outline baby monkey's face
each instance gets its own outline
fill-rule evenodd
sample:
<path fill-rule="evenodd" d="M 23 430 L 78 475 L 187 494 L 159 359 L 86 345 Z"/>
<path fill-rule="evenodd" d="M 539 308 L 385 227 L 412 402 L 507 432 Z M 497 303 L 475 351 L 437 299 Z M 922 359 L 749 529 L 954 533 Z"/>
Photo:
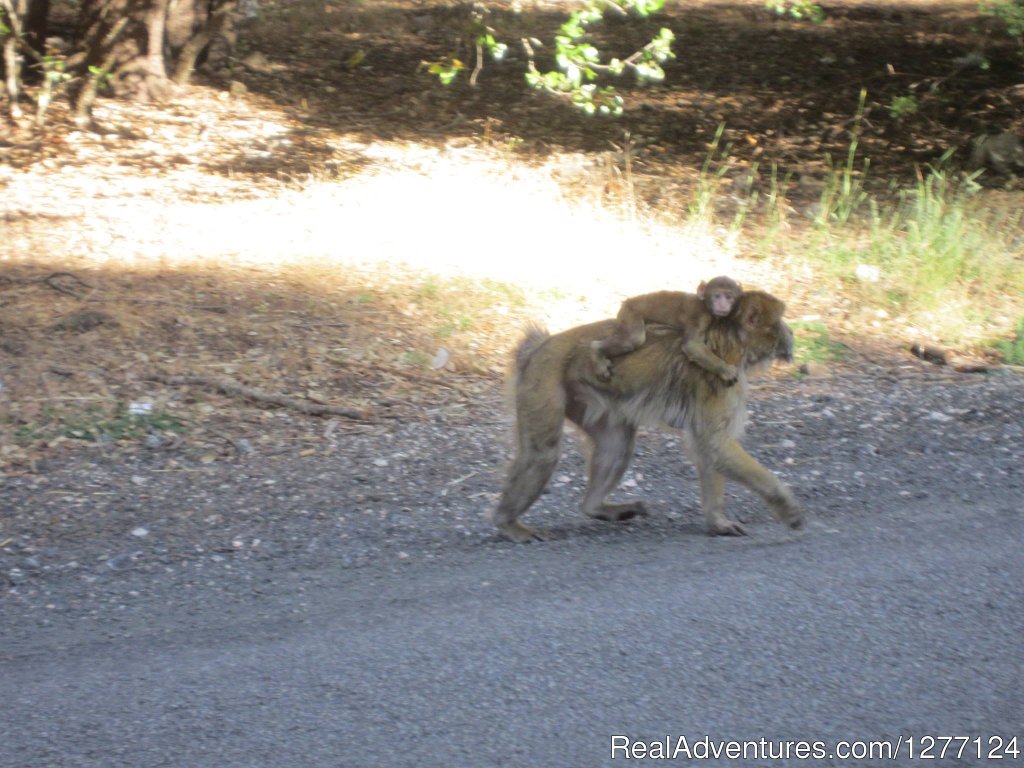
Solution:
<path fill-rule="evenodd" d="M 719 276 L 706 283 L 702 281 L 697 289 L 697 295 L 703 302 L 708 312 L 714 317 L 723 318 L 730 315 L 737 300 L 743 291 L 741 285 L 733 279 L 726 276 Z"/>
<path fill-rule="evenodd" d="M 736 299 L 734 292 L 728 289 L 713 289 L 706 292 L 705 299 L 709 310 L 715 317 L 724 317 L 730 314 Z"/>

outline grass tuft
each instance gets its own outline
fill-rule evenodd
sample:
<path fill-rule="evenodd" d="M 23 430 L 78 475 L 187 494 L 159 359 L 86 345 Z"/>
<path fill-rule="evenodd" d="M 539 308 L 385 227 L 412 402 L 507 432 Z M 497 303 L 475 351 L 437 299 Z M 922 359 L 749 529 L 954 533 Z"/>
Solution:
<path fill-rule="evenodd" d="M 1013 365 L 1024 366 L 1024 315 L 1018 321 L 1014 331 L 1014 336 L 1010 339 L 1000 339 L 996 340 L 992 343 L 992 347 L 996 352 L 1000 354 L 1004 362 Z"/>
<path fill-rule="evenodd" d="M 817 320 L 798 320 L 790 323 L 795 339 L 794 359 L 798 363 L 825 363 L 843 360 L 846 356 L 846 346 L 832 340 L 828 329 L 824 322 Z"/>

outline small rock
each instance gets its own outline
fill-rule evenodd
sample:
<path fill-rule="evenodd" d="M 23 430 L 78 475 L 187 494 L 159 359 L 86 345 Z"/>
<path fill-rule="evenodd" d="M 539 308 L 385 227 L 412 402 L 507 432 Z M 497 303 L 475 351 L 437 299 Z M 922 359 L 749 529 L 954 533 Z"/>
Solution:
<path fill-rule="evenodd" d="M 804 375 L 815 378 L 827 376 L 829 372 L 828 366 L 815 362 L 806 362 L 799 367 L 799 372 Z"/>
<path fill-rule="evenodd" d="M 244 66 L 253 71 L 263 73 L 270 71 L 272 69 L 270 63 L 263 53 L 256 51 L 243 58 L 241 62 Z"/>
<path fill-rule="evenodd" d="M 138 538 L 144 538 L 150 534 L 147 528 L 140 526 L 135 528 L 131 531 L 131 535 Z"/>
<path fill-rule="evenodd" d="M 952 356 L 952 352 L 935 346 L 915 343 L 910 348 L 911 353 L 917 357 L 928 362 L 938 365 L 944 365 L 948 364 Z"/>
<path fill-rule="evenodd" d="M 128 569 L 133 565 L 134 559 L 137 553 L 122 553 L 122 554 L 109 558 L 106 562 L 106 566 L 112 570 L 118 571 Z"/>
<path fill-rule="evenodd" d="M 450 361 L 450 354 L 445 348 L 439 348 L 435 354 L 431 362 L 431 367 L 434 369 L 441 369 Z"/>
<path fill-rule="evenodd" d="M 875 283 L 879 282 L 881 275 L 880 268 L 876 266 L 861 264 L 855 268 L 855 275 L 861 282 Z"/>

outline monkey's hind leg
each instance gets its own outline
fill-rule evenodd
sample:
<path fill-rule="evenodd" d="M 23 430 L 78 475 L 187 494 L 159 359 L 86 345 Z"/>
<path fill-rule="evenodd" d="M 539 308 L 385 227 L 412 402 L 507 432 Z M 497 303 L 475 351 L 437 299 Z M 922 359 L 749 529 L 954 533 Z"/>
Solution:
<path fill-rule="evenodd" d="M 604 339 L 591 342 L 590 349 L 594 372 L 598 379 L 606 382 L 611 376 L 611 357 L 623 355 L 633 351 L 644 344 L 646 337 L 646 331 L 645 324 L 642 318 L 635 318 L 628 316 L 624 319 L 620 314 L 620 325 L 612 336 Z"/>
<path fill-rule="evenodd" d="M 648 514 L 644 503 L 638 499 L 620 503 L 608 503 L 604 500 L 617 487 L 631 460 L 634 448 L 636 428 L 624 423 L 609 423 L 605 419 L 600 424 L 588 426 L 586 431 L 592 441 L 587 489 L 581 507 L 584 514 L 595 519 L 612 522 L 621 522 Z"/>
<path fill-rule="evenodd" d="M 500 498 L 491 518 L 502 534 L 519 543 L 544 538 L 543 533 L 522 524 L 518 519 L 540 496 L 559 460 L 564 416 L 564 395 L 553 394 L 540 408 L 531 408 L 529 402 L 519 404 L 517 416 L 517 452 L 511 466 Z"/>
<path fill-rule="evenodd" d="M 516 542 L 524 542 L 543 539 L 544 533 L 520 523 L 518 518 L 539 498 L 551 475 L 560 456 L 556 446 L 553 451 L 545 450 L 533 455 L 518 454 L 511 467 L 498 504 L 492 516 L 493 521 L 503 535 Z"/>

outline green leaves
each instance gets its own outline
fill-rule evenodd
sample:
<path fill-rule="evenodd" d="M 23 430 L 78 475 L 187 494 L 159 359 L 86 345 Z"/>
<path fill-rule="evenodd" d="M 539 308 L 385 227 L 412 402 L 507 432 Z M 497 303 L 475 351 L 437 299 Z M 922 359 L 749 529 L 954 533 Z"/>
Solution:
<path fill-rule="evenodd" d="M 611 9 L 623 15 L 630 12 L 640 16 L 647 16 L 661 9 L 665 0 L 590 0 L 586 7 L 573 13 L 561 27 L 555 38 L 555 61 L 560 71 L 541 73 L 535 67 L 532 47 L 524 40 L 528 58 L 527 81 L 531 86 L 557 95 L 568 96 L 576 107 L 588 114 L 621 115 L 624 101 L 611 86 L 599 86 L 593 84 L 603 73 L 618 77 L 631 69 L 640 83 L 663 81 L 665 74 L 661 64 L 673 56 L 671 48 L 675 33 L 664 27 L 653 40 L 641 49 L 625 59 L 614 58 L 602 64 L 600 52 L 588 39 L 587 27 L 604 19 L 605 12 Z"/>
<path fill-rule="evenodd" d="M 823 23 L 826 15 L 824 9 L 812 0 L 766 0 L 765 7 L 780 16 L 786 16 L 798 20 L 808 20 L 816 24 Z"/>
<path fill-rule="evenodd" d="M 919 104 L 917 100 L 914 96 L 896 96 L 891 101 L 888 110 L 891 118 L 898 121 L 902 120 L 918 112 L 919 108 Z"/>
<path fill-rule="evenodd" d="M 452 57 L 445 57 L 444 59 L 429 63 L 426 70 L 431 74 L 437 76 L 441 83 L 445 85 L 451 84 L 466 66 L 459 59 Z"/>
<path fill-rule="evenodd" d="M 554 38 L 554 57 L 557 70 L 542 72 L 535 65 L 534 47 L 543 45 L 534 38 L 520 40 L 527 57 L 526 81 L 530 87 L 567 99 L 586 114 L 622 115 L 624 102 L 612 86 L 599 86 L 596 82 L 603 74 L 618 77 L 631 70 L 640 83 L 654 83 L 664 81 L 665 73 L 662 64 L 674 56 L 671 48 L 675 38 L 671 29 L 662 28 L 648 44 L 625 59 L 613 58 L 608 63 L 602 62 L 601 53 L 589 38 L 589 28 L 602 20 L 607 12 L 647 17 L 663 8 L 665 0 L 586 0 L 584 7 L 573 12 L 561 26 Z M 483 22 L 485 11 L 475 9 L 466 31 L 476 47 L 478 60 L 469 83 L 475 84 L 475 78 L 482 67 L 481 52 L 486 51 L 496 61 L 502 60 L 507 52 L 507 45 L 498 41 L 492 28 Z M 444 86 L 451 84 L 465 67 L 456 57 L 450 55 L 441 61 L 425 63 L 430 74 L 437 76 Z"/>
<path fill-rule="evenodd" d="M 44 74 L 45 79 L 53 86 L 60 85 L 70 80 L 72 76 L 66 70 L 66 62 L 63 56 L 44 55 L 41 59 L 39 65 Z"/>
<path fill-rule="evenodd" d="M 983 0 L 979 4 L 979 10 L 984 14 L 998 18 L 1002 20 L 1009 36 L 1017 38 L 1024 38 L 1024 0 Z"/>
<path fill-rule="evenodd" d="M 477 37 L 477 44 L 487 51 L 495 61 L 502 61 L 506 54 L 509 47 L 506 44 L 498 42 L 489 30 Z"/>

